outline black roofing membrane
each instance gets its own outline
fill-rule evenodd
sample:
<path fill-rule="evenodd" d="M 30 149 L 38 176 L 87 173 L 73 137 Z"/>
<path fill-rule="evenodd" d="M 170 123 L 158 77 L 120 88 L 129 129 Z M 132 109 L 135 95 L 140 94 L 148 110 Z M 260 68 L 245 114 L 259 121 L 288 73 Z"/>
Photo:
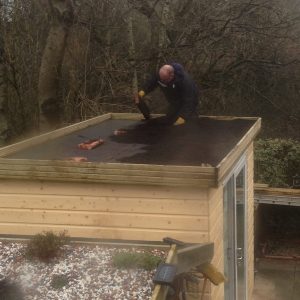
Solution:
<path fill-rule="evenodd" d="M 172 165 L 199 166 L 206 164 L 213 166 L 217 166 L 220 162 L 233 148 L 242 138 L 255 122 L 255 120 L 243 119 L 220 120 L 206 117 L 202 117 L 193 121 L 188 124 L 177 126 L 167 126 L 154 121 L 150 122 L 126 120 L 107 120 L 103 122 L 58 138 L 30 147 L 7 156 L 7 158 L 22 159 L 45 160 L 67 160 L 71 157 L 79 156 L 86 157 L 88 162 L 112 162 L 140 164 Z M 94 138 L 100 138 L 104 140 L 104 143 L 98 147 L 91 150 L 82 150 L 78 148 L 78 144 Z M 116 136 L 114 135 L 114 131 L 118 129 L 125 129 L 127 134 Z"/>

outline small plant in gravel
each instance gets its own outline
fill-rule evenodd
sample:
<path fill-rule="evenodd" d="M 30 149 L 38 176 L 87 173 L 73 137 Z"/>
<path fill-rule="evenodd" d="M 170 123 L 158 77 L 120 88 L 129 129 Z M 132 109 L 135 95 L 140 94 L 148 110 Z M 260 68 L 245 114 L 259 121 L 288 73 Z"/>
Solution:
<path fill-rule="evenodd" d="M 68 283 L 68 279 L 66 275 L 60 274 L 56 274 L 54 275 L 53 276 L 51 282 L 51 287 L 55 289 L 61 289 L 66 286 L 67 286 L 69 282 Z"/>
<path fill-rule="evenodd" d="M 1 274 L 0 277 L 0 299 L 3 300 L 20 300 L 24 299 L 23 294 L 20 288 L 17 284 L 12 282 L 6 278 L 2 278 L 1 280 Z"/>
<path fill-rule="evenodd" d="M 161 258 L 150 253 L 140 253 L 124 252 L 120 252 L 122 253 L 118 253 L 113 256 L 113 265 L 118 268 L 123 268 L 127 269 L 132 268 L 139 268 L 147 270 L 151 270 L 155 269 L 162 260 Z"/>
<path fill-rule="evenodd" d="M 30 240 L 26 248 L 26 257 L 31 260 L 36 258 L 42 261 L 47 261 L 58 256 L 62 246 L 67 243 L 69 239 L 65 231 L 56 234 L 51 231 L 47 231 L 36 235 Z"/>

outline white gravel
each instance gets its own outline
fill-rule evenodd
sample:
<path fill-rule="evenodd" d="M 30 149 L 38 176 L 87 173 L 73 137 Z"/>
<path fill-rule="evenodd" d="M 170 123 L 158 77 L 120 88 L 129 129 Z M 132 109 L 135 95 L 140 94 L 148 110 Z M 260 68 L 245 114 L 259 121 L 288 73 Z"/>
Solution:
<path fill-rule="evenodd" d="M 99 300 L 143 300 L 150 299 L 153 289 L 152 279 L 155 271 L 147 271 L 140 269 L 118 269 L 112 266 L 112 257 L 114 253 L 121 251 L 126 251 L 145 252 L 140 248 L 133 248 L 129 250 L 128 248 L 110 247 L 95 245 L 72 244 L 64 247 L 63 252 L 60 258 L 47 263 L 36 261 L 29 261 L 24 258 L 25 244 L 20 242 L 14 242 L 0 241 L 0 275 L 5 277 L 18 284 L 21 288 L 27 300 Z M 62 276 L 67 279 L 66 285 L 59 288 L 55 288 L 52 283 L 53 277 Z M 146 249 L 153 254 L 163 257 L 165 254 L 162 250 Z"/>

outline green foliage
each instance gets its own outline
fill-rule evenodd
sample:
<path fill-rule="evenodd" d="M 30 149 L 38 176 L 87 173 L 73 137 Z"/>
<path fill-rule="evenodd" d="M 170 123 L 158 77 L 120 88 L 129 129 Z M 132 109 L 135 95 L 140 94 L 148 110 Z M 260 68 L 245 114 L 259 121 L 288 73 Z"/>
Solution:
<path fill-rule="evenodd" d="M 55 289 L 62 289 L 63 287 L 68 285 L 68 279 L 66 275 L 58 274 L 54 275 L 53 276 L 51 282 L 51 286 Z"/>
<path fill-rule="evenodd" d="M 123 268 L 127 269 L 134 268 L 139 268 L 147 270 L 151 270 L 157 267 L 160 262 L 161 262 L 161 258 L 156 256 L 149 253 L 140 253 L 124 252 L 120 252 L 122 253 L 118 253 L 113 256 L 113 265 L 118 268 Z"/>
<path fill-rule="evenodd" d="M 260 139 L 255 142 L 255 182 L 266 183 L 274 187 L 292 187 L 293 183 L 293 176 L 300 173 L 300 142 L 295 140 L 289 139 Z"/>
<path fill-rule="evenodd" d="M 52 258 L 57 257 L 62 246 L 68 241 L 68 237 L 66 236 L 66 232 L 64 231 L 58 234 L 48 231 L 49 232 L 44 232 L 36 235 L 31 239 L 27 246 L 26 251 L 26 257 L 30 259 L 38 258 L 40 260 L 44 261 L 48 261 Z"/>

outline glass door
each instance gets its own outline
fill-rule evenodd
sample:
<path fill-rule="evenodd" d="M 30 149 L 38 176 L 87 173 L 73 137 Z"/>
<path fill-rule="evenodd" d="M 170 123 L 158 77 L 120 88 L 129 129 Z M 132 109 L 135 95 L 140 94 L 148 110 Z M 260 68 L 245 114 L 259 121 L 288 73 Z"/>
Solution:
<path fill-rule="evenodd" d="M 224 218 L 224 272 L 227 279 L 224 286 L 225 290 L 225 300 L 246 300 L 246 292 L 247 288 L 246 283 L 246 217 L 246 198 L 245 175 L 245 164 L 241 164 L 225 183 L 223 196 Z"/>
<path fill-rule="evenodd" d="M 246 222 L 246 212 L 245 207 L 246 209 L 245 196 L 245 166 L 238 174 L 235 179 L 236 192 L 235 193 L 236 198 L 235 205 L 236 230 L 236 251 L 237 281 L 237 300 L 246 300 L 246 264 L 245 266 L 246 260 L 246 233 L 245 235 L 246 230 L 245 226 Z"/>

